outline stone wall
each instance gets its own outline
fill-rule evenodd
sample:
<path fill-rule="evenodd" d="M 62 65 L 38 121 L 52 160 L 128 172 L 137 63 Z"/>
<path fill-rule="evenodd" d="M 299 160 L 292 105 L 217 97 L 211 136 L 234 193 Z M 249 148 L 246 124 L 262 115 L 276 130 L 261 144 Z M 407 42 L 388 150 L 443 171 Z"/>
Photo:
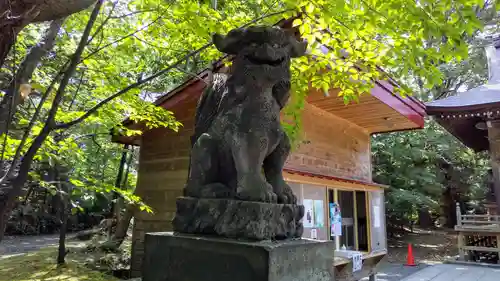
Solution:
<path fill-rule="evenodd" d="M 138 195 L 142 197 L 145 203 L 153 208 L 155 214 L 136 213 L 133 233 L 132 256 L 132 276 L 139 276 L 142 264 L 144 234 L 148 232 L 163 231 L 168 231 L 172 230 L 171 223 L 175 213 L 175 201 L 177 197 L 182 195 L 182 191 L 187 175 L 190 137 L 192 133 L 193 119 L 196 102 L 194 98 L 177 105 L 173 111 L 178 120 L 184 124 L 183 128 L 177 133 L 167 129 L 154 129 L 145 133 L 142 138 L 140 153 L 140 164 L 137 188 Z M 370 146 L 370 136 L 361 128 L 311 105 L 306 104 L 303 116 L 304 143 L 289 157 L 286 168 L 334 176 L 360 179 L 365 180 L 371 180 Z M 317 191 L 325 195 L 325 186 Z M 325 238 L 326 234 L 321 231 L 318 238 Z"/>

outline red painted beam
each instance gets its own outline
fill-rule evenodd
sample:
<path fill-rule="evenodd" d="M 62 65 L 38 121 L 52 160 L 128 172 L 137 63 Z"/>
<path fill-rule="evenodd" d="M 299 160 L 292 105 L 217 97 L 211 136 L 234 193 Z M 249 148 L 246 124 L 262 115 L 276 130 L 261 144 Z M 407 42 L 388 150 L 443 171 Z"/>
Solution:
<path fill-rule="evenodd" d="M 404 116 L 417 125 L 421 128 L 423 128 L 424 124 L 425 108 L 414 99 L 404 98 L 398 95 L 393 93 L 394 87 L 387 82 L 383 81 L 378 81 L 373 89 L 372 88 L 371 94 L 382 102 L 395 110 Z"/>
<path fill-rule="evenodd" d="M 363 185 L 386 188 L 388 186 L 379 184 L 372 182 L 363 181 L 347 178 L 338 177 L 334 176 L 330 176 L 319 174 L 308 172 L 301 171 L 293 169 L 288 168 L 284 168 L 283 171 L 291 174 L 295 174 L 316 178 L 339 181 L 344 182 Z"/>

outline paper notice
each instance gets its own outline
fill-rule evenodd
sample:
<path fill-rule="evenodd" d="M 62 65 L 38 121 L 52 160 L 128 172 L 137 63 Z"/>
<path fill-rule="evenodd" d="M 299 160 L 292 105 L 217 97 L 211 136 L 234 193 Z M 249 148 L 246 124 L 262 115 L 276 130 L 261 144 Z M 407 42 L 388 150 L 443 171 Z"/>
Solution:
<path fill-rule="evenodd" d="M 362 269 L 362 255 L 361 253 L 357 253 L 352 256 L 353 264 L 353 268 L 352 266 L 353 272 L 354 272 L 358 271 Z"/>
<path fill-rule="evenodd" d="M 311 239 L 317 239 L 317 230 L 315 229 L 311 229 Z"/>
<path fill-rule="evenodd" d="M 380 207 L 378 206 L 373 206 L 373 219 L 374 227 L 377 228 L 381 227 L 381 218 Z"/>

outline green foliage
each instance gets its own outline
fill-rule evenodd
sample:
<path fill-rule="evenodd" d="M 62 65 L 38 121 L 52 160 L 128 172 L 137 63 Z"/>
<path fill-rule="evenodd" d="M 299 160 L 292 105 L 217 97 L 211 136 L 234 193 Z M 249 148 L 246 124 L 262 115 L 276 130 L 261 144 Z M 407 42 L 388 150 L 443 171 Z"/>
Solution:
<path fill-rule="evenodd" d="M 434 122 L 430 121 L 426 123 L 425 129 L 417 131 L 386 134 L 374 136 L 372 141 L 374 181 L 391 186 L 386 193 L 387 212 L 390 220 L 404 219 L 408 221 L 415 221 L 419 209 L 425 209 L 435 214 L 442 214 L 442 206 L 445 190 L 449 188 L 455 189 L 461 194 L 463 199 L 475 205 L 484 201 L 486 189 L 486 174 L 489 167 L 488 157 L 485 153 L 477 154 L 464 146 L 455 138 Z"/>
<path fill-rule="evenodd" d="M 387 209 L 390 220 L 402 219 L 407 221 L 415 221 L 419 210 L 425 209 L 435 214 L 447 215 L 442 213 L 446 190 L 455 190 L 469 205 L 477 206 L 484 201 L 487 188 L 486 181 L 486 173 L 489 166 L 488 155 L 484 153 L 476 154 L 471 150 L 467 148 L 435 122 L 429 119 L 423 130 L 379 135 L 372 137 L 374 177 L 376 181 L 390 186 L 387 195 Z M 405 81 L 422 101 L 426 101 L 443 98 L 455 94 L 460 90 L 465 90 L 478 86 L 486 81 L 487 75 L 487 65 L 484 53 L 484 40 L 476 34 L 466 38 L 469 56 L 461 60 L 455 59 L 437 66 L 442 75 L 443 82 L 434 86 L 430 90 L 426 88 L 425 82 L 421 76 L 415 76 L 405 77 Z M 498 17 L 490 10 L 484 10 L 480 15 L 480 19 L 486 24 L 487 34 L 495 30 L 490 27 L 497 25 Z M 435 42 L 428 42 L 427 47 L 433 47 Z"/>
<path fill-rule="evenodd" d="M 292 113 L 296 123 L 300 125 L 299 116 L 296 112 L 296 108 L 301 108 L 308 85 L 323 91 L 334 88 L 341 89 L 338 95 L 343 98 L 346 104 L 358 100 L 358 94 L 369 92 L 373 88 L 375 80 L 387 79 L 389 75 L 405 80 L 415 76 L 419 77 L 428 90 L 442 83 L 443 75 L 438 67 L 444 63 L 461 60 L 468 57 L 468 45 L 464 42 L 464 38 L 471 35 L 484 26 L 476 16 L 477 10 L 483 8 L 483 1 L 440 1 L 362 0 L 351 1 L 329 0 L 304 0 L 302 1 L 285 1 L 288 7 L 302 11 L 302 17 L 294 21 L 294 25 L 298 27 L 303 38 L 308 41 L 311 57 L 294 60 L 293 67 L 296 76 L 294 90 L 295 102 L 288 114 Z M 396 91 L 403 95 L 411 93 L 410 85 L 404 85 Z M 329 51 L 324 53 L 319 46 L 325 46 Z M 330 71 L 318 73 L 324 69 L 330 69 Z M 384 68 L 387 72 L 383 72 L 379 67 Z"/>
<path fill-rule="evenodd" d="M 479 201 L 484 198 L 484 191 L 486 187 L 484 183 L 486 172 L 489 166 L 487 155 L 477 154 L 465 147 L 455 138 L 435 123 L 431 121 L 426 123 L 425 130 L 378 135 L 372 138 L 374 180 L 390 186 L 387 196 L 388 203 L 387 208 L 389 213 L 410 215 L 420 208 L 426 208 L 436 213 L 440 213 L 440 200 L 445 189 L 451 185 L 462 190 L 464 194 L 470 195 L 470 199 Z M 452 166 L 448 169 L 444 168 L 448 165 Z"/>
<path fill-rule="evenodd" d="M 90 11 L 74 14 L 66 19 L 57 39 L 55 48 L 41 61 L 32 78 L 31 84 L 35 92 L 18 110 L 4 147 L 6 159 L 13 160 L 16 154 L 25 155 L 47 123 L 50 108 L 55 106 L 57 113 L 54 121 L 58 124 L 67 124 L 75 120 L 79 121 L 75 125 L 51 131 L 37 152 L 31 176 L 45 182 L 43 168 L 60 166 L 69 168 L 73 191 L 81 199 L 96 193 L 119 192 L 131 202 L 139 201 L 132 194 L 136 172 L 135 165 L 129 170 L 129 190 L 121 191 L 113 187 L 121 151 L 119 146 L 109 142 L 109 133 L 113 130 L 128 136 L 141 133 L 140 129 L 128 129 L 120 124 L 125 117 L 144 123 L 145 128 L 167 127 L 175 131 L 181 126 L 172 113 L 154 106 L 150 102 L 209 65 L 221 55 L 212 45 L 162 75 L 142 85 L 143 79 L 170 67 L 180 58 L 206 45 L 214 32 L 225 33 L 231 29 L 253 21 L 258 24 L 273 24 L 283 18 L 301 15 L 294 23 L 309 43 L 309 56 L 292 60 L 292 100 L 285 110 L 284 127 L 294 142 L 300 138 L 301 113 L 308 91 L 312 87 L 326 91 L 337 87 L 346 103 L 357 100 L 359 94 L 369 92 L 375 80 L 387 78 L 387 74 L 377 67 L 382 67 L 390 74 L 407 81 L 416 76 L 429 89 L 442 83 L 443 75 L 440 66 L 444 63 L 465 60 L 469 51 L 463 35 L 475 33 L 483 25 L 476 17 L 476 9 L 484 3 L 476 0 L 444 1 L 368 0 L 343 1 L 337 0 L 323 0 L 277 1 L 273 0 L 219 1 L 215 8 L 212 1 L 127 0 L 123 1 L 105 1 L 94 25 L 77 68 L 63 92 L 62 102 L 58 105 L 51 84 L 57 90 L 61 81 L 59 74 L 65 72 L 69 61 L 74 55 L 90 16 Z M 10 66 L 0 71 L 0 85 L 6 85 L 19 66 L 19 61 L 41 37 L 46 23 L 26 27 L 19 37 L 8 61 Z M 397 90 L 402 94 L 409 94 L 409 84 Z M 40 114 L 34 114 L 39 103 L 41 107 Z M 320 45 L 327 48 L 329 52 L 321 52 Z M 26 130 L 25 144 L 21 141 Z M 27 128 L 32 119 L 33 127 Z"/>
<path fill-rule="evenodd" d="M 374 168 L 374 180 L 390 185 L 387 195 L 387 208 L 389 220 L 401 220 L 405 223 L 417 220 L 418 210 L 427 210 L 436 215 L 447 217 L 449 213 L 442 213 L 449 208 L 454 209 L 454 202 L 447 202 L 450 191 L 454 192 L 472 207 L 478 207 L 484 200 L 487 189 L 486 180 L 486 172 L 489 167 L 488 155 L 484 153 L 477 154 L 465 147 L 456 139 L 433 121 L 429 120 L 423 130 L 375 136 L 372 141 Z M 411 88 L 415 95 L 423 101 L 438 99 L 453 95 L 460 91 L 478 86 L 486 81 L 487 75 L 487 65 L 484 52 L 485 36 L 495 34 L 498 30 L 498 18 L 496 7 L 491 4 L 475 11 L 479 20 L 485 25 L 483 32 L 473 32 L 467 31 L 467 35 L 462 38 L 468 56 L 452 56 L 450 60 L 439 61 L 435 66 L 440 71 L 440 78 L 442 82 L 429 87 L 427 79 L 421 75 L 409 75 L 400 77 L 403 82 Z M 425 41 L 424 47 L 428 49 L 436 49 L 442 42 L 438 39 Z"/>

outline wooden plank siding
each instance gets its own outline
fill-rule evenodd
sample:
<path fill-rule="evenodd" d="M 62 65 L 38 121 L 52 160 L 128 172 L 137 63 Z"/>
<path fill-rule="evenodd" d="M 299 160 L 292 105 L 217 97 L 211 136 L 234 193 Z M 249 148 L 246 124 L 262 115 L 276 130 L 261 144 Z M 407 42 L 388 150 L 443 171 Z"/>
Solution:
<path fill-rule="evenodd" d="M 369 132 L 359 126 L 310 104 L 306 103 L 302 114 L 303 122 L 303 131 L 302 142 L 296 150 L 288 158 L 285 168 L 318 174 L 349 178 L 371 182 L 372 178 L 371 173 L 371 162 L 370 139 Z"/>
<path fill-rule="evenodd" d="M 138 178 L 136 192 L 139 197 L 154 210 L 153 214 L 137 211 L 134 216 L 132 247 L 131 274 L 136 277 L 141 276 L 142 262 L 144 250 L 143 245 L 145 233 L 160 231 L 172 231 L 171 221 L 174 217 L 176 209 L 176 198 L 182 195 L 182 191 L 187 177 L 190 149 L 190 137 L 192 133 L 194 110 L 197 101 L 193 99 L 176 108 L 174 113 L 178 120 L 184 124 L 178 133 L 168 129 L 155 129 L 146 131 L 142 137 L 140 150 Z"/>
<path fill-rule="evenodd" d="M 352 102 L 348 105 L 344 104 L 343 100 L 337 97 L 339 90 L 334 88 L 330 92 L 328 97 L 318 90 L 311 90 L 307 100 L 311 104 L 327 112 L 332 113 L 339 117 L 350 121 L 354 124 L 366 129 L 370 133 L 393 131 L 406 130 L 410 128 L 419 128 L 424 124 L 417 124 L 387 104 L 381 101 L 380 97 L 369 93 L 364 93 L 359 96 L 359 102 Z"/>

